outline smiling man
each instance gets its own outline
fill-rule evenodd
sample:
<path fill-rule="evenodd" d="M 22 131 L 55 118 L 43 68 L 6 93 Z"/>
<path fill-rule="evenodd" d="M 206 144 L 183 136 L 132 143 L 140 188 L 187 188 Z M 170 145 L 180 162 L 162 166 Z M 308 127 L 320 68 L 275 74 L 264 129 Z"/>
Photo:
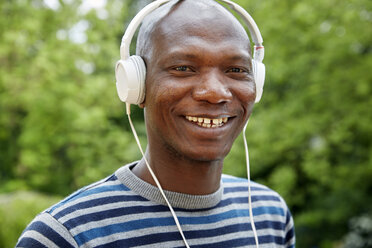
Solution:
<path fill-rule="evenodd" d="M 255 98 L 255 84 L 253 78 L 249 41 L 247 34 L 240 24 L 229 12 L 222 14 L 219 5 L 213 4 L 207 8 L 204 3 L 184 1 L 184 3 L 175 5 L 169 14 L 161 18 L 154 16 L 145 21 L 139 36 L 138 54 L 143 58 L 147 66 L 145 102 L 140 105 L 145 108 L 148 142 L 147 157 L 165 189 L 192 194 L 209 194 L 216 191 L 219 187 L 223 160 L 228 153 L 234 141 L 242 129 L 252 110 Z M 148 182 L 152 181 L 143 160 L 132 170 L 136 175 Z M 157 25 L 153 25 L 152 30 L 147 32 L 146 27 L 147 22 L 157 23 L 153 18 L 159 19 Z"/>
<path fill-rule="evenodd" d="M 256 91 L 252 68 L 252 59 L 249 38 L 243 27 L 230 12 L 214 1 L 181 0 L 163 5 L 147 16 L 142 25 L 137 43 L 137 54 L 141 56 L 146 65 L 146 85 L 145 100 L 139 105 L 144 109 L 148 140 L 145 156 L 165 192 L 166 198 L 174 209 L 183 231 L 178 230 L 164 198 L 157 187 L 144 159 L 124 166 L 107 178 L 80 190 L 36 217 L 19 239 L 17 247 L 184 247 L 256 247 L 256 237 L 260 247 L 293 247 L 295 242 L 292 217 L 284 201 L 278 194 L 266 187 L 252 182 L 252 206 L 257 235 L 252 228 L 249 213 L 247 180 L 221 174 L 224 158 L 229 152 L 235 139 L 242 130 L 252 111 L 256 96 Z"/>

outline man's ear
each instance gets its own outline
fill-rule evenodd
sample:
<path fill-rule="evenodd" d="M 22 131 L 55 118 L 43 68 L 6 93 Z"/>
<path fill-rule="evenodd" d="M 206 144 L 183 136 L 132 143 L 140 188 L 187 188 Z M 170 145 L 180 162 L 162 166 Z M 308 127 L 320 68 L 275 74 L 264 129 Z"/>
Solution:
<path fill-rule="evenodd" d="M 145 109 L 145 101 L 137 105 L 139 106 L 139 107 L 143 109 L 144 107 Z"/>

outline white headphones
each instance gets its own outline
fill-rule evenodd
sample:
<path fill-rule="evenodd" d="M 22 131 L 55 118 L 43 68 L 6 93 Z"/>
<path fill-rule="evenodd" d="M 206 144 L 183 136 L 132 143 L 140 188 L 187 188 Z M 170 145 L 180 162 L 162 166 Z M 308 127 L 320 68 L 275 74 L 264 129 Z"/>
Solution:
<path fill-rule="evenodd" d="M 121 59 L 116 63 L 116 84 L 119 97 L 121 101 L 126 102 L 127 113 L 130 125 L 139 148 L 141 152 L 151 175 L 160 191 L 170 210 L 174 219 L 178 229 L 187 248 L 190 247 L 187 242 L 178 219 L 163 190 L 159 182 L 151 168 L 141 147 L 141 145 L 130 117 L 130 104 L 139 104 L 143 102 L 145 97 L 145 89 L 146 67 L 142 58 L 136 55 L 130 56 L 129 48 L 134 34 L 138 27 L 146 16 L 163 4 L 171 0 L 156 0 L 145 7 L 136 15 L 130 23 L 122 39 L 120 50 Z M 262 95 L 265 76 L 265 67 L 262 61 L 264 57 L 264 53 L 263 40 L 259 30 L 256 24 L 252 18 L 243 8 L 229 0 L 219 0 L 225 3 L 238 13 L 242 17 L 249 29 L 254 45 L 254 53 L 252 63 L 256 88 L 256 96 L 255 103 L 259 102 Z M 249 213 L 251 226 L 253 231 L 257 248 L 259 247 L 258 237 L 254 223 L 251 199 L 249 163 L 248 148 L 245 136 L 245 132 L 248 122 L 247 122 L 244 128 L 244 139 L 246 158 L 248 186 Z"/>
<path fill-rule="evenodd" d="M 117 90 L 120 100 L 129 104 L 139 104 L 143 102 L 145 97 L 145 89 L 146 67 L 142 58 L 136 55 L 130 56 L 130 45 L 135 32 L 146 16 L 163 4 L 168 2 L 171 0 L 156 0 L 145 7 L 133 18 L 126 30 L 121 42 L 120 51 L 121 59 L 117 62 L 115 71 L 116 75 L 116 84 Z M 256 96 L 255 103 L 259 102 L 262 96 L 265 76 L 265 67 L 262 61 L 264 57 L 264 51 L 263 40 L 259 30 L 253 18 L 240 6 L 229 0 L 221 0 L 242 17 L 248 28 L 255 46 L 254 47 L 254 53 L 252 63 L 256 88 Z"/>

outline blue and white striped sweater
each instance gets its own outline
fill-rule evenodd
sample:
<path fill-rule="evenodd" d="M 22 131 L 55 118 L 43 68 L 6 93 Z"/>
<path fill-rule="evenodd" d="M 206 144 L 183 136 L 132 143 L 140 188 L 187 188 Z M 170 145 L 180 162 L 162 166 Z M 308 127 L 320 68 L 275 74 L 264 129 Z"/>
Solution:
<path fill-rule="evenodd" d="M 24 231 L 18 242 L 17 247 L 184 247 L 182 240 L 170 212 L 157 188 L 137 178 L 130 170 L 132 164 L 120 168 L 114 175 L 84 188 L 80 190 L 38 215 Z M 215 247 L 255 247 L 255 242 L 249 219 L 247 191 L 247 180 L 225 175 L 223 175 L 220 189 L 211 195 L 201 196 L 189 195 L 173 192 L 166 192 L 167 197 L 176 212 L 189 245 L 193 248 Z M 295 240 L 294 235 L 293 221 L 285 203 L 278 194 L 262 185 L 251 182 L 253 214 L 259 238 L 260 248 L 285 247 L 294 247 Z"/>

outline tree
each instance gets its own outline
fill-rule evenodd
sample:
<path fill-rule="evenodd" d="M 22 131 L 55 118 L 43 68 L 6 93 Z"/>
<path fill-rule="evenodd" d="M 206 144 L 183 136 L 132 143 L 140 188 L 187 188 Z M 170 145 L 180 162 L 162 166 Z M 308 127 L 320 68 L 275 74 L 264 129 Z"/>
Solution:
<path fill-rule="evenodd" d="M 250 149 L 252 179 L 265 184 L 278 191 L 285 198 L 295 218 L 298 247 L 334 247 L 343 240 L 350 219 L 370 213 L 372 184 L 372 110 L 371 88 L 372 48 L 372 6 L 369 0 L 301 0 L 241 1 L 235 1 L 248 10 L 259 26 L 263 36 L 266 53 L 264 61 L 267 71 L 263 100 L 256 106 L 248 127 L 247 136 Z M 74 190 L 110 174 L 123 164 L 141 158 L 124 115 L 124 105 L 117 99 L 113 66 L 119 57 L 119 46 L 125 25 L 147 1 L 131 1 L 109 0 L 103 8 L 88 11 L 81 8 L 81 1 L 58 1 L 59 5 L 49 6 L 42 0 L 0 1 L 0 192 L 9 193 L 18 190 L 31 190 L 64 196 Z M 240 137 L 226 160 L 224 172 L 245 177 L 243 143 Z M 146 139 L 141 109 L 132 108 L 133 116 L 142 140 Z"/>
<path fill-rule="evenodd" d="M 1 91 L 0 112 L 1 179 L 5 184 L 1 190 L 26 189 L 31 188 L 39 191 L 65 195 L 73 190 L 101 177 L 108 175 L 122 164 L 139 157 L 132 140 L 131 134 L 126 132 L 127 128 L 124 114 L 124 108 L 116 96 L 113 69 L 118 56 L 118 49 L 128 7 L 119 1 L 110 1 L 105 8 L 111 15 L 99 16 L 94 9 L 84 15 L 78 12 L 80 2 L 60 2 L 60 7 L 54 10 L 46 7 L 43 1 L 5 1 L 0 4 L 1 14 L 0 87 Z"/>
<path fill-rule="evenodd" d="M 266 50 L 265 62 L 267 70 L 267 75 L 262 102 L 257 105 L 247 132 L 247 136 L 251 152 L 252 175 L 253 179 L 264 183 L 279 191 L 290 206 L 295 218 L 298 243 L 298 247 L 333 247 L 346 231 L 349 219 L 367 212 L 372 204 L 372 200 L 369 196 L 372 189 L 371 177 L 372 173 L 372 110 L 371 90 L 372 74 L 368 72 L 372 66 L 372 30 L 370 29 L 372 20 L 371 3 L 367 1 L 289 1 L 275 1 L 240 2 L 252 15 L 261 29 Z M 235 148 L 231 164 L 226 165 L 226 172 L 236 165 L 237 156 L 241 156 L 243 147 L 240 142 Z"/>

